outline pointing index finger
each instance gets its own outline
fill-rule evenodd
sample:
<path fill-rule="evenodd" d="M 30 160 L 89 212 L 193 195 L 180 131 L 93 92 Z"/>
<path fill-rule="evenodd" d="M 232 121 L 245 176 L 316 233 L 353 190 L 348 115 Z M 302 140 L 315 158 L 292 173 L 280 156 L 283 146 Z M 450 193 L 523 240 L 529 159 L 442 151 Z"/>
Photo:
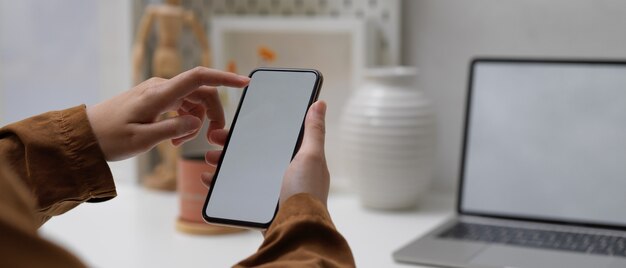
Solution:
<path fill-rule="evenodd" d="M 167 82 L 171 84 L 162 93 L 165 100 L 175 100 L 186 96 L 201 86 L 218 86 L 243 87 L 247 85 L 249 81 L 248 77 L 235 74 L 234 73 L 211 69 L 204 67 L 198 67 L 182 73 L 174 77 Z"/>

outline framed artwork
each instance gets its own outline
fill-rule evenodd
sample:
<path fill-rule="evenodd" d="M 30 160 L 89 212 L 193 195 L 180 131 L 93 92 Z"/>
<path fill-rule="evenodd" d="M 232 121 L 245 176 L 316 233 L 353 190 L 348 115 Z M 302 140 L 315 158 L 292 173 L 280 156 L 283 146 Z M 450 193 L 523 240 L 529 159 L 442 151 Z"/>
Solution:
<path fill-rule="evenodd" d="M 341 174 L 339 151 L 339 120 L 343 107 L 349 96 L 351 91 L 359 81 L 364 68 L 373 60 L 375 53 L 367 53 L 371 48 L 367 47 L 366 21 L 354 19 L 309 18 L 297 17 L 288 18 L 272 17 L 225 17 L 212 18 L 211 36 L 215 67 L 219 69 L 234 71 L 241 74 L 247 74 L 254 69 L 261 66 L 298 68 L 313 68 L 321 71 L 324 77 L 324 84 L 319 98 L 328 102 L 327 119 L 327 142 L 326 146 L 327 158 L 335 186 L 340 187 L 346 183 Z M 228 96 L 227 116 L 231 119 L 240 97 L 239 89 L 226 89 Z"/>

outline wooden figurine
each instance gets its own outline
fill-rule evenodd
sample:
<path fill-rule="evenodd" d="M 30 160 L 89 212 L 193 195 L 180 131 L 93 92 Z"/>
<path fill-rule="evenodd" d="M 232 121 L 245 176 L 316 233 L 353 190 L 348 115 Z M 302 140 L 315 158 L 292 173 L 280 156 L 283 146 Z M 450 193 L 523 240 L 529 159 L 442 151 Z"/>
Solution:
<path fill-rule="evenodd" d="M 152 57 L 151 76 L 166 78 L 171 78 L 182 72 L 182 58 L 178 46 L 183 28 L 189 27 L 199 42 L 202 49 L 201 65 L 209 67 L 211 61 L 208 41 L 201 23 L 196 17 L 192 11 L 184 9 L 181 5 L 180 0 L 165 0 L 164 4 L 148 5 L 139 24 L 133 49 L 133 73 L 134 85 L 144 80 L 143 71 L 146 53 L 145 46 L 153 25 L 156 25 L 157 42 Z M 176 171 L 177 161 L 180 154 L 179 149 L 167 141 L 157 145 L 156 151 L 159 157 L 156 165 L 151 165 L 150 155 L 144 155 L 139 162 L 139 172 L 142 182 L 146 187 L 163 190 L 176 190 Z M 153 170 L 145 170 L 150 166 L 154 166 Z M 168 114 L 163 117 L 173 116 L 176 114 Z"/>

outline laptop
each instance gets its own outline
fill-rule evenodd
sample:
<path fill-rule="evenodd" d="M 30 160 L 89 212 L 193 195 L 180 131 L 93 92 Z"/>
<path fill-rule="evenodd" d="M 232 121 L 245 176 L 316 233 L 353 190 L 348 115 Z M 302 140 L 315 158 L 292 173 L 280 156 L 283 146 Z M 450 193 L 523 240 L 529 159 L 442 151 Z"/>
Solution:
<path fill-rule="evenodd" d="M 451 267 L 626 267 L 626 62 L 604 61 L 502 59 L 476 59 L 471 62 L 457 208 L 455 216 L 428 233 L 394 252 L 392 257 L 398 262 Z"/>

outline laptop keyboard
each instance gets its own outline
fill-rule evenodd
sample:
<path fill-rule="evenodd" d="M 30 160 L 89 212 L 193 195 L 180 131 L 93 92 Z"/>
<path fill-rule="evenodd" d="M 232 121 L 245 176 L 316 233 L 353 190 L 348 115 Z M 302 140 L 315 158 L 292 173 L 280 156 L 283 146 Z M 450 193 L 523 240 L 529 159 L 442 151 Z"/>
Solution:
<path fill-rule="evenodd" d="M 603 255 L 626 257 L 626 237 L 604 235 L 586 234 L 570 232 L 541 230 L 526 228 L 510 227 L 460 222 L 439 235 L 440 238 L 467 240 L 538 248 L 552 249 Z"/>

